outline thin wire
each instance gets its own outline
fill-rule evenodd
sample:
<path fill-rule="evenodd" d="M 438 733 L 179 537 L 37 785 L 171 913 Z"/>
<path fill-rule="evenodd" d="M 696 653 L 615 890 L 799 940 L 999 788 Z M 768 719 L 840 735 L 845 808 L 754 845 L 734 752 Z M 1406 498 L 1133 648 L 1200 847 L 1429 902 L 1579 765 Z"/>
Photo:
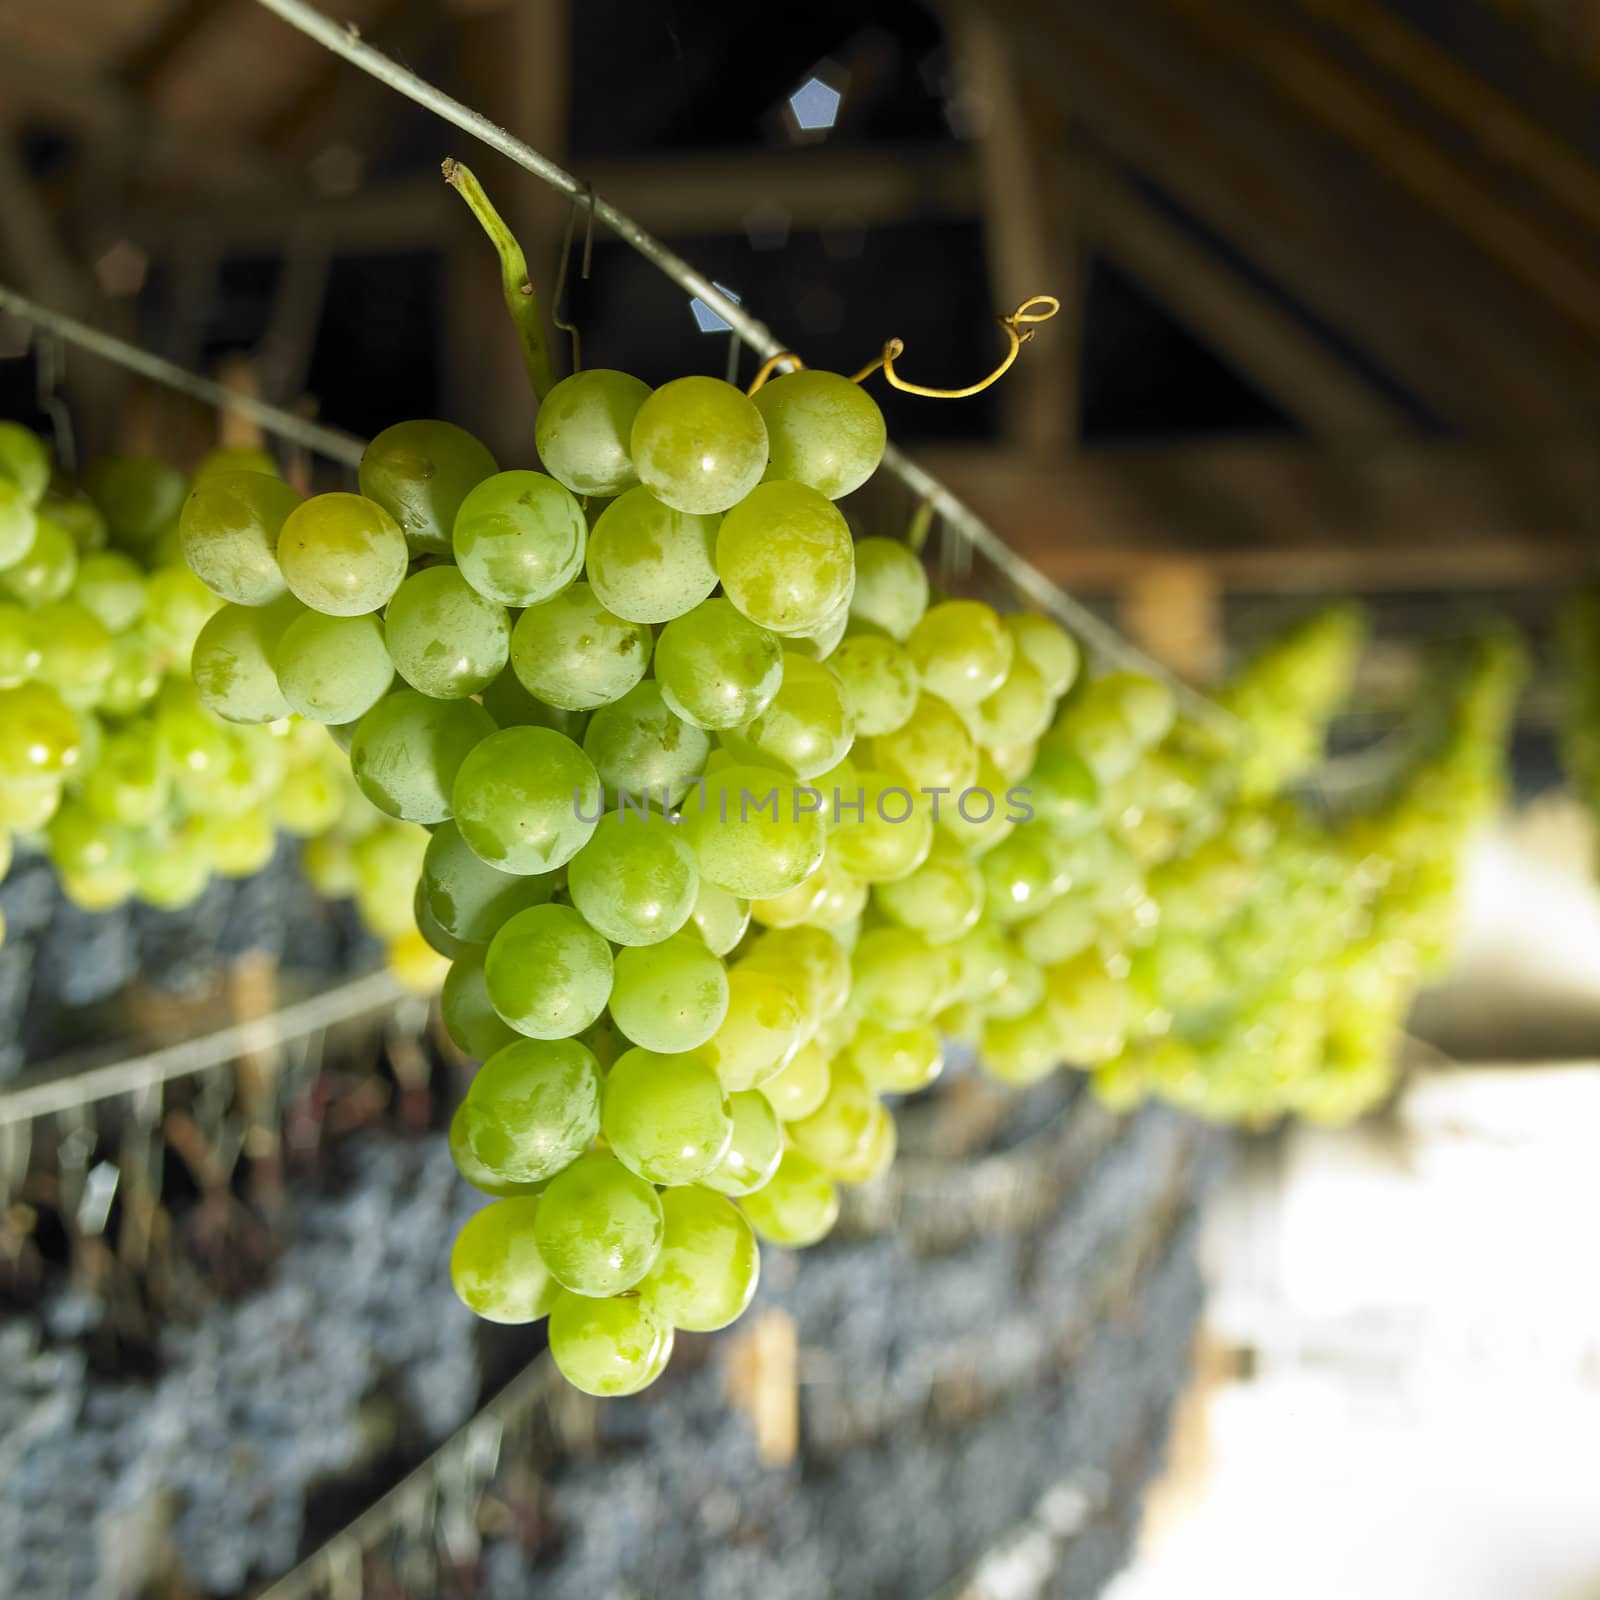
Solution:
<path fill-rule="evenodd" d="M 261 1018 L 239 1023 L 214 1033 L 157 1050 L 144 1056 L 81 1068 L 66 1064 L 42 1068 L 0 1088 L 0 1127 L 31 1120 L 145 1089 L 176 1078 L 193 1075 L 370 1013 L 392 1008 L 406 993 L 387 971 L 355 979 Z"/>
<path fill-rule="evenodd" d="M 570 208 L 564 234 L 553 299 L 552 322 L 557 329 L 570 335 L 572 350 L 572 373 L 581 371 L 581 341 L 578 326 L 568 317 L 564 318 L 563 302 L 566 297 L 566 286 L 578 208 L 575 201 Z M 586 282 L 590 280 L 594 229 L 593 189 L 586 185 L 585 199 L 587 216 L 580 278 Z"/>
<path fill-rule="evenodd" d="M 365 443 L 353 435 L 312 422 L 250 396 L 235 393 L 217 383 L 129 343 L 41 305 L 4 285 L 0 285 L 0 309 L 24 320 L 71 345 L 116 364 L 219 409 L 232 411 L 251 419 L 269 433 L 301 445 L 329 459 L 354 467 L 359 466 Z"/>

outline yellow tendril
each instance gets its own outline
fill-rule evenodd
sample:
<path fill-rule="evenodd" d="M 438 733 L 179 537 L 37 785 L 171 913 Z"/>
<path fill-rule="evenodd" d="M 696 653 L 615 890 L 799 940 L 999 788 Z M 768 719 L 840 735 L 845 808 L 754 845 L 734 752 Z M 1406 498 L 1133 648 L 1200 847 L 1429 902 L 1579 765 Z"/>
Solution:
<path fill-rule="evenodd" d="M 896 337 L 885 343 L 881 356 L 853 375 L 851 381 L 859 384 L 881 369 L 890 385 L 903 392 L 929 398 L 958 399 L 978 394 L 998 381 L 1013 365 L 1023 344 L 1032 339 L 1035 325 L 1047 321 L 1060 311 L 1060 302 L 1053 296 L 1040 294 L 1028 298 L 1014 311 L 997 319 L 1009 342 L 1009 348 L 997 367 L 979 382 L 960 389 L 940 389 L 912 383 L 900 377 L 893 364 L 904 352 L 904 342 Z"/>
<path fill-rule="evenodd" d="M 747 395 L 752 396 L 761 389 L 772 376 L 777 366 L 788 362 L 793 370 L 804 370 L 804 363 L 800 357 L 792 352 L 784 351 L 775 354 L 767 359 L 758 370 L 747 389 Z"/>

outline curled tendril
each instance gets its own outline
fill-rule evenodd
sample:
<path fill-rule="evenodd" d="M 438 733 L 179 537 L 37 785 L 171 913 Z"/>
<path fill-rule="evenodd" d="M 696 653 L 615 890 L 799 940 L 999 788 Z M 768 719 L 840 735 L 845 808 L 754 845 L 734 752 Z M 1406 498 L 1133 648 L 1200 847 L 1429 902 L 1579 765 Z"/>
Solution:
<path fill-rule="evenodd" d="M 783 351 L 770 356 L 759 368 L 747 389 L 747 395 L 752 396 L 761 389 L 773 375 L 776 368 L 781 364 L 788 363 L 791 369 L 796 371 L 804 370 L 805 364 L 799 356 L 793 352 Z"/>
<path fill-rule="evenodd" d="M 978 394 L 998 381 L 1013 365 L 1022 346 L 1034 337 L 1034 325 L 1050 320 L 1060 311 L 1060 301 L 1053 296 L 1041 294 L 1029 297 L 1014 311 L 997 319 L 1009 342 L 1007 353 L 994 370 L 977 383 L 958 389 L 940 389 L 912 383 L 900 377 L 893 364 L 904 352 L 904 342 L 896 337 L 886 342 L 881 355 L 853 376 L 851 382 L 860 383 L 881 369 L 891 386 L 904 392 L 928 398 L 959 399 Z"/>

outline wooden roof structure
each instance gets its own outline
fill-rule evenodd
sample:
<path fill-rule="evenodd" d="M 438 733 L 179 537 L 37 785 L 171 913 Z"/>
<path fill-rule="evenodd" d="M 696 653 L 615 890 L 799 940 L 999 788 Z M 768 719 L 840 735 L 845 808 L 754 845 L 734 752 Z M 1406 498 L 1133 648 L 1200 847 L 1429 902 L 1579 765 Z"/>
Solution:
<path fill-rule="evenodd" d="M 994 304 L 1008 306 L 1047 285 L 1078 307 L 1089 254 L 1110 258 L 1298 425 L 1298 437 L 1108 449 L 1079 446 L 1078 328 L 1069 315 L 1042 336 L 1008 380 L 1000 441 L 928 452 L 929 463 L 1050 575 L 1078 589 L 1119 589 L 1178 566 L 1231 589 L 1566 587 L 1600 565 L 1600 11 L 1594 0 L 1288 0 L 1267 9 L 1243 0 L 950 0 L 941 13 L 972 136 L 907 148 L 809 143 L 579 163 L 580 175 L 654 231 L 679 238 L 737 231 L 755 207 L 778 205 L 796 228 L 846 215 L 874 224 L 935 215 L 982 220 Z M 451 278 L 483 286 L 491 268 L 430 169 L 404 157 L 405 108 L 249 0 L 35 0 L 0 12 L 0 274 L 36 297 L 111 325 L 129 322 L 128 300 L 111 294 L 120 264 L 161 263 L 200 286 L 227 250 L 283 250 L 297 268 L 281 276 L 264 381 L 269 392 L 301 381 L 330 256 L 447 245 Z M 566 154 L 574 18 L 568 0 L 341 0 L 329 8 L 403 61 L 447 55 L 453 90 L 558 159 Z M 490 294 L 448 297 L 461 316 L 448 332 L 462 416 L 494 434 L 496 401 L 522 382 Z M 535 261 L 552 259 L 567 213 L 563 202 L 529 193 L 511 208 Z M 63 177 L 52 172 L 47 143 L 59 135 L 82 153 Z"/>

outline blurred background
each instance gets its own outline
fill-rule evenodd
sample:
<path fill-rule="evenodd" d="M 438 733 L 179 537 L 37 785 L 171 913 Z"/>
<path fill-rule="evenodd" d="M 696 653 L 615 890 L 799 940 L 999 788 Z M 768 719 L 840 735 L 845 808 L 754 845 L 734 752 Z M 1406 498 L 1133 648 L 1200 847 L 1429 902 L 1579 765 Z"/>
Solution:
<path fill-rule="evenodd" d="M 1514 743 L 1513 805 L 1470 863 L 1456 966 L 1418 1005 L 1400 1097 L 1358 1129 L 1230 1140 L 1164 1110 L 1113 1123 L 1065 1085 L 998 1106 L 976 1086 L 925 1112 L 907 1177 L 815 1261 L 772 1268 L 754 1331 L 700 1358 L 660 1400 L 600 1408 L 528 1386 L 479 1414 L 529 1351 L 471 1326 L 438 1268 L 466 1205 L 437 1132 L 441 1063 L 427 1007 L 361 997 L 275 1034 L 268 1098 L 132 1116 L 118 1157 L 64 1083 L 120 1038 L 152 1050 L 300 1001 L 373 960 L 362 933 L 301 891 L 291 865 L 214 894 L 203 917 L 87 921 L 14 872 L 4 887 L 5 1071 L 36 1095 L 0 1097 L 7 1211 L 0 1251 L 0 1590 L 20 1596 L 254 1594 L 333 1540 L 280 1594 L 816 1594 L 1166 1600 L 1179 1594 L 1569 1599 L 1600 1597 L 1600 1318 L 1587 1225 L 1600 1199 L 1600 923 L 1590 819 L 1560 778 L 1555 610 L 1600 564 L 1600 6 L 1589 0 L 962 0 L 765 7 L 697 0 L 341 0 L 362 36 L 561 162 L 752 309 L 813 364 L 853 372 L 896 335 L 914 381 L 964 385 L 997 360 L 996 315 L 1041 292 L 1063 304 L 1002 384 L 960 404 L 880 393 L 891 432 L 1041 571 L 1196 683 L 1330 597 L 1361 597 L 1375 629 L 1323 783 L 1358 785 L 1418 691 L 1417 650 L 1498 615 L 1527 632 L 1536 664 Z M 437 170 L 446 155 L 469 159 L 523 242 L 549 308 L 565 245 L 564 312 L 582 331 L 584 361 L 659 381 L 738 360 L 722 320 L 562 199 L 243 0 L 11 0 L 0 6 L 0 279 L 43 303 L 363 438 L 404 416 L 450 417 L 514 465 L 532 460 L 532 405 L 484 240 Z M 194 459 L 219 438 L 215 414 L 0 317 L 0 413 L 76 445 Z M 254 1164 L 280 1209 L 229 1199 Z"/>

